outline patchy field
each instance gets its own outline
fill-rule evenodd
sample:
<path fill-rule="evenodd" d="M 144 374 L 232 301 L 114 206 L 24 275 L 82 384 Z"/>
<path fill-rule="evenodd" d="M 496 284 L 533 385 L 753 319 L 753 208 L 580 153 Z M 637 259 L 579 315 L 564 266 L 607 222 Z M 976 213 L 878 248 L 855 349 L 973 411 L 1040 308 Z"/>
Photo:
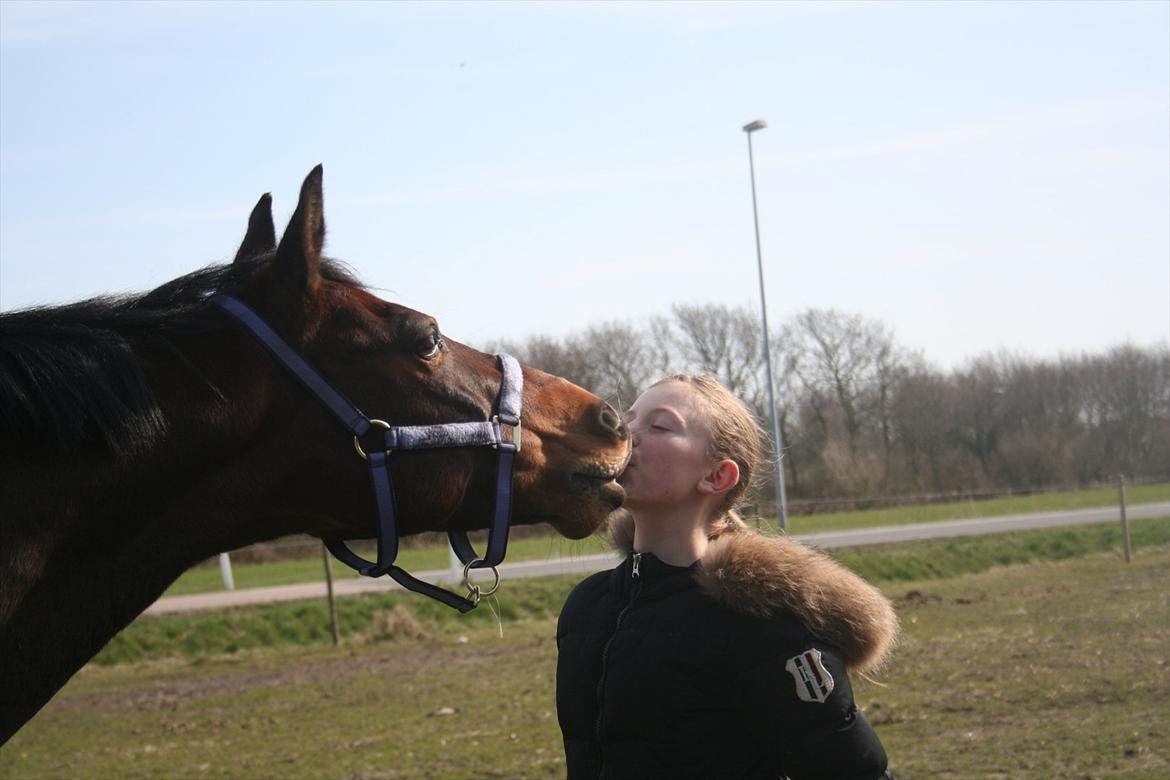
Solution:
<path fill-rule="evenodd" d="M 1097 555 L 1059 562 L 1006 567 L 981 574 L 888 589 L 896 598 L 905 634 L 892 669 L 879 686 L 863 682 L 856 696 L 876 725 L 901 778 L 1166 778 L 1170 769 L 1170 547 L 1145 548 L 1128 567 L 1117 555 Z"/>
<path fill-rule="evenodd" d="M 88 667 L 0 753 L 0 775 L 9 778 L 79 778 L 224 777 L 255 778 L 535 778 L 563 776 L 564 770 L 553 702 L 554 619 L 538 615 L 507 622 L 503 641 L 486 621 L 425 623 L 403 608 L 379 613 L 380 629 L 336 650 L 321 647 L 247 651 L 200 662 L 180 659 Z M 1166 777 L 1170 767 L 1170 547 L 1162 542 L 1142 548 L 1128 567 L 1117 553 L 1099 553 L 1061 561 L 999 567 L 978 574 L 884 585 L 898 602 L 906 633 L 893 665 L 876 683 L 858 681 L 858 698 L 876 725 L 900 778 L 1027 778 Z"/>

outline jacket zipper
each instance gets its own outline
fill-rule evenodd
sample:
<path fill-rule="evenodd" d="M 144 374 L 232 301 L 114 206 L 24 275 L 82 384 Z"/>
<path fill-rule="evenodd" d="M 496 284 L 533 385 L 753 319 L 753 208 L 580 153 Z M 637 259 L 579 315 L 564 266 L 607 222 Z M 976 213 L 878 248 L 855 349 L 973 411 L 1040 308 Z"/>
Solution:
<path fill-rule="evenodd" d="M 598 715 L 596 720 L 595 729 L 599 750 L 602 754 L 598 776 L 599 780 L 604 778 L 606 769 L 604 751 L 602 746 L 603 708 L 603 698 L 609 650 L 619 631 L 624 618 L 633 605 L 641 588 L 642 583 L 639 570 L 642 553 L 633 553 L 631 576 L 633 584 L 628 602 L 618 615 L 613 633 L 607 641 L 603 648 L 602 659 L 602 669 L 597 688 Z"/>

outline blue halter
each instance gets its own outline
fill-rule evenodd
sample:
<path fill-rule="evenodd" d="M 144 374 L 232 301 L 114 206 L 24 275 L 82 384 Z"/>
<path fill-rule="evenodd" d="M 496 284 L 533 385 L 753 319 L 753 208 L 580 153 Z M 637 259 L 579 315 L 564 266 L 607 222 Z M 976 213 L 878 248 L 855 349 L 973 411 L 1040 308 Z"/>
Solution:
<path fill-rule="evenodd" d="M 340 538 L 323 540 L 334 557 L 367 577 L 389 576 L 405 588 L 434 598 L 464 613 L 476 608 L 482 596 L 494 593 L 500 583 L 497 567 L 505 557 L 509 529 L 514 461 L 521 445 L 522 370 L 515 358 L 503 353 L 496 355 L 503 375 L 492 421 L 451 423 L 419 426 L 392 426 L 381 420 L 368 418 L 289 345 L 250 307 L 230 295 L 218 294 L 208 299 L 238 320 L 292 374 L 335 415 L 353 436 L 355 451 L 369 464 L 378 513 L 377 562 L 369 561 L 354 553 Z M 388 457 L 395 450 L 490 446 L 498 451 L 496 495 L 485 556 L 478 557 L 464 531 L 447 532 L 452 549 L 464 565 L 464 583 L 470 590 L 466 598 L 416 578 L 394 564 L 398 551 L 397 514 Z M 471 569 L 490 568 L 496 578 L 487 592 L 467 581 Z M 374 428 L 383 429 L 384 442 L 379 450 L 364 451 L 360 439 Z M 503 427 L 512 428 L 511 441 L 503 439 Z"/>

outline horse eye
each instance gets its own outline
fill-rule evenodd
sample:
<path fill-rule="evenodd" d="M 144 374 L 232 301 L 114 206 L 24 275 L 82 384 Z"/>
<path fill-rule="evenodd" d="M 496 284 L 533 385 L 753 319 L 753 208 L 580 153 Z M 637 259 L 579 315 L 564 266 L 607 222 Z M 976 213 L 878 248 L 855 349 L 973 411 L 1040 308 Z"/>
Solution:
<path fill-rule="evenodd" d="M 431 334 L 429 338 L 420 345 L 420 357 L 427 360 L 433 359 L 441 352 L 443 345 L 442 335 L 436 332 Z"/>

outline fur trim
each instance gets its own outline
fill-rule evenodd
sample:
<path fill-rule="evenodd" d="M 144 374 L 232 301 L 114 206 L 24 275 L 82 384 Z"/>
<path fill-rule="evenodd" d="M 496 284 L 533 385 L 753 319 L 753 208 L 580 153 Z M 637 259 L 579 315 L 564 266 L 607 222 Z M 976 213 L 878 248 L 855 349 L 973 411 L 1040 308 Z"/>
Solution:
<path fill-rule="evenodd" d="M 695 576 L 704 591 L 733 610 L 759 616 L 791 614 L 819 639 L 840 649 L 850 670 L 862 673 L 876 670 L 886 662 L 897 638 L 898 621 L 890 601 L 877 589 L 823 553 L 785 537 L 768 536 L 749 528 L 719 535 L 711 541 Z M 632 551 L 634 523 L 631 513 L 619 510 L 610 520 L 610 541 L 617 550 Z"/>

